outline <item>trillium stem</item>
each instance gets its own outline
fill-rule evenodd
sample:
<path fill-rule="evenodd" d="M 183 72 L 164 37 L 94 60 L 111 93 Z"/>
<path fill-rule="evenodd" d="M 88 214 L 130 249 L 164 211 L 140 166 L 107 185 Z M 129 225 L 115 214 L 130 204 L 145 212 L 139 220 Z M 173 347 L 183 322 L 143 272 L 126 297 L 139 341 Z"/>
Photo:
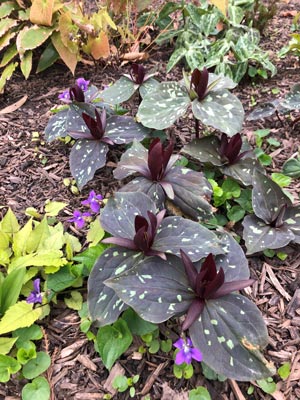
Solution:
<path fill-rule="evenodd" d="M 199 125 L 199 120 L 197 118 L 193 118 L 195 119 L 195 128 L 196 138 L 200 138 Z"/>

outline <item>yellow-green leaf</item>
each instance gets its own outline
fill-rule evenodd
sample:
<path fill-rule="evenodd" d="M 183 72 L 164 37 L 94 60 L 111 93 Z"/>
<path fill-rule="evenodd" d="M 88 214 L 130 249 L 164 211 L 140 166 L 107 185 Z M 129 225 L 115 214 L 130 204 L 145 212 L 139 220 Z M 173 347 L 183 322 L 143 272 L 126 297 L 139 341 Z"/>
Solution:
<path fill-rule="evenodd" d="M 226 16 L 226 14 L 228 6 L 228 0 L 211 0 L 209 1 L 213 4 Z"/>
<path fill-rule="evenodd" d="M 34 217 L 36 219 L 41 219 L 41 214 L 33 207 L 27 207 L 25 211 L 25 215 L 32 217 Z"/>
<path fill-rule="evenodd" d="M 0 265 L 7 266 L 9 264 L 10 260 L 10 256 L 11 252 L 10 249 L 5 249 L 7 250 L 1 249 L 0 250 Z"/>
<path fill-rule="evenodd" d="M 16 32 L 9 31 L 1 37 L 0 38 L 0 51 L 5 48 L 5 47 L 9 45 L 10 40 L 16 35 Z"/>
<path fill-rule="evenodd" d="M 11 77 L 14 71 L 18 65 L 17 61 L 16 63 L 12 63 L 8 64 L 4 70 L 3 71 L 0 78 L 0 93 L 2 93 L 7 80 L 9 80 Z"/>
<path fill-rule="evenodd" d="M 6 50 L 2 58 L 0 65 L 1 68 L 7 65 L 18 53 L 18 51 L 15 43 L 8 48 Z"/>
<path fill-rule="evenodd" d="M 13 235 L 13 242 L 12 249 L 13 247 L 14 256 L 18 257 L 26 254 L 26 251 L 28 238 L 32 231 L 32 220 L 30 220 L 24 225 L 25 226 Z"/>
<path fill-rule="evenodd" d="M 8 309 L 0 321 L 0 335 L 13 331 L 19 328 L 28 327 L 30 326 L 42 316 L 43 312 L 43 306 L 33 309 L 33 304 L 29 304 L 25 301 L 22 301 L 15 304 Z"/>
<path fill-rule="evenodd" d="M 75 252 L 79 252 L 81 249 L 81 244 L 78 238 L 66 232 L 64 235 L 66 246 L 65 248 L 66 256 L 68 260 L 72 260 L 74 253 Z"/>
<path fill-rule="evenodd" d="M 0 5 L 0 17 L 1 19 L 7 16 L 9 16 L 12 11 L 17 9 L 18 8 L 17 4 L 13 1 L 5 1 L 4 3 Z"/>
<path fill-rule="evenodd" d="M 47 26 L 51 26 L 52 20 L 54 1 L 55 0 L 32 0 L 32 5 L 30 11 L 30 21 L 35 24 Z"/>
<path fill-rule="evenodd" d="M 71 52 L 76 54 L 79 51 L 76 36 L 79 30 L 78 26 L 74 24 L 74 23 L 71 17 L 70 13 L 62 13 L 59 19 L 59 29 L 62 42 Z"/>
<path fill-rule="evenodd" d="M 9 18 L 4 18 L 0 20 L 0 37 L 1 37 L 11 28 L 17 25 L 17 20 Z"/>
<path fill-rule="evenodd" d="M 102 8 L 102 9 L 97 12 L 99 13 L 94 13 L 91 17 L 91 23 L 95 26 L 96 30 L 102 30 L 106 31 L 107 30 L 107 26 L 109 26 L 114 29 L 117 30 L 117 28 L 115 24 L 109 15 L 106 9 L 104 8 Z"/>
<path fill-rule="evenodd" d="M 68 203 L 61 202 L 55 201 L 49 201 L 45 206 L 45 212 L 47 216 L 57 216 L 60 211 L 65 208 L 68 204 Z"/>
<path fill-rule="evenodd" d="M 4 249 L 5 250 L 9 248 L 9 235 L 7 233 L 0 231 L 0 249 Z"/>
<path fill-rule="evenodd" d="M 9 208 L 3 219 L 0 224 L 0 227 L 1 231 L 11 235 L 19 231 L 20 227 L 17 219 L 15 215 L 11 209 Z"/>
<path fill-rule="evenodd" d="M 23 74 L 26 80 L 29 76 L 32 68 L 32 56 L 33 54 L 31 50 L 27 51 L 26 51 L 23 56 L 20 57 L 21 59 L 20 67 Z"/>
<path fill-rule="evenodd" d="M 26 253 L 30 253 L 35 252 L 42 248 L 44 242 L 50 235 L 50 230 L 47 221 L 46 217 L 44 217 L 42 221 L 36 225 L 36 226 L 33 231 L 29 234 L 27 241 Z"/>
<path fill-rule="evenodd" d="M 69 298 L 65 297 L 64 301 L 68 307 L 68 308 L 79 311 L 80 310 L 82 309 L 83 299 L 83 298 L 80 292 L 76 291 L 71 291 L 71 297 Z"/>
<path fill-rule="evenodd" d="M 76 66 L 77 64 L 77 54 L 72 53 L 63 43 L 59 32 L 54 32 L 52 36 L 51 37 L 52 42 L 60 57 L 73 74 L 74 76 Z"/>
<path fill-rule="evenodd" d="M 94 246 L 98 244 L 103 238 L 105 233 L 102 227 L 101 226 L 99 218 L 96 218 L 90 225 L 89 232 L 88 230 L 87 237 L 87 242 L 91 242 L 90 246 Z"/>
<path fill-rule="evenodd" d="M 46 268 L 48 266 L 52 266 L 58 268 L 66 264 L 67 260 L 63 256 L 62 251 L 49 249 L 50 250 L 42 250 L 37 253 L 31 254 L 25 256 L 14 258 L 9 266 L 9 271 L 20 268 L 31 266 L 38 266 Z"/>
<path fill-rule="evenodd" d="M 11 338 L 7 337 L 0 337 L 0 354 L 1 354 L 5 355 L 9 353 L 13 346 L 16 341 L 17 341 L 18 337 Z"/>
<path fill-rule="evenodd" d="M 35 49 L 45 42 L 52 33 L 54 28 L 40 26 L 35 25 L 31 27 L 24 27 L 19 33 L 16 40 L 17 48 L 19 53 L 23 53 L 27 50 L 31 50 Z"/>

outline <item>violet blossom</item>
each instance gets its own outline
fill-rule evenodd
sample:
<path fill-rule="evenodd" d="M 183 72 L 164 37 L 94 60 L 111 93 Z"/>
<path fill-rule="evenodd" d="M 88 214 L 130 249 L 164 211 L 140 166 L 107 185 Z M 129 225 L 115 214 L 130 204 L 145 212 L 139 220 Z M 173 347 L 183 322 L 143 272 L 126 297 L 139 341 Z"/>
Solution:
<path fill-rule="evenodd" d="M 202 354 L 199 349 L 193 347 L 193 346 L 192 342 L 190 338 L 185 338 L 187 339 L 180 338 L 174 343 L 174 347 L 178 348 L 179 350 L 176 355 L 175 362 L 178 365 L 183 364 L 181 363 L 191 364 L 193 358 L 194 360 L 201 362 L 203 357 Z"/>
<path fill-rule="evenodd" d="M 34 280 L 33 285 L 34 289 L 27 298 L 26 301 L 28 303 L 42 303 L 42 296 L 40 290 L 40 279 L 38 278 Z"/>
<path fill-rule="evenodd" d="M 82 77 L 81 77 L 76 80 L 76 83 L 82 90 L 84 93 L 88 88 L 88 86 L 90 82 L 89 80 L 86 80 Z"/>
<path fill-rule="evenodd" d="M 73 218 L 69 219 L 68 222 L 74 222 L 77 229 L 81 229 L 84 227 L 86 220 L 86 218 L 91 216 L 92 215 L 88 212 L 81 213 L 79 210 L 75 210 L 73 213 Z"/>
<path fill-rule="evenodd" d="M 94 190 L 92 190 L 89 194 L 89 198 L 81 202 L 82 205 L 89 206 L 94 213 L 99 213 L 101 205 L 102 205 L 103 196 L 99 194 L 96 194 Z"/>

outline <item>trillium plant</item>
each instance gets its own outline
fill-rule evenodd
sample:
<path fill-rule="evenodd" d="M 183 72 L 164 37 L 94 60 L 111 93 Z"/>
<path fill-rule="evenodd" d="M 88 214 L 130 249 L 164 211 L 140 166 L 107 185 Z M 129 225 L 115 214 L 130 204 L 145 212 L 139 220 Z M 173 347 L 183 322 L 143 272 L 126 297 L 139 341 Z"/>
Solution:
<path fill-rule="evenodd" d="M 223 233 L 222 240 L 226 248 L 226 254 L 213 255 L 209 254 L 194 264 L 187 251 L 181 249 L 181 259 L 168 254 L 166 260 L 156 257 L 149 257 L 139 261 L 129 269 L 116 276 L 115 275 L 103 283 L 110 287 L 123 302 L 133 308 L 142 319 L 154 323 L 161 323 L 173 317 L 185 316 L 181 330 L 188 331 L 193 345 L 201 351 L 204 362 L 215 371 L 232 379 L 241 380 L 261 379 L 270 376 L 274 371 L 273 366 L 266 361 L 260 352 L 268 343 L 268 337 L 266 327 L 260 312 L 255 305 L 238 291 L 252 284 L 253 280 L 249 278 L 248 264 L 242 249 L 234 239 L 228 234 Z"/>
<path fill-rule="evenodd" d="M 146 94 L 138 109 L 137 118 L 146 127 L 157 129 L 164 129 L 169 127 L 179 118 L 186 114 L 190 106 L 195 119 L 196 127 L 196 136 L 199 137 L 199 120 L 203 124 L 218 129 L 230 136 L 240 131 L 244 118 L 244 111 L 241 103 L 236 96 L 230 93 L 228 89 L 233 89 L 236 85 L 230 78 L 210 73 L 205 69 L 202 71 L 195 69 L 189 78 L 185 72 L 183 74 L 184 78 L 183 82 L 166 82 L 162 83 L 154 90 Z"/>
<path fill-rule="evenodd" d="M 221 139 L 214 135 L 208 136 L 194 140 L 185 146 L 182 151 L 203 163 L 212 165 L 216 167 L 225 175 L 233 178 L 246 186 L 252 185 L 252 178 L 255 170 L 264 171 L 261 165 L 257 160 L 248 143 L 243 143 L 240 132 L 229 138 L 226 134 L 222 133 Z"/>
<path fill-rule="evenodd" d="M 134 93 L 138 91 L 141 98 L 142 98 L 149 92 L 156 88 L 160 83 L 153 77 L 156 73 L 147 73 L 144 67 L 140 64 L 133 63 L 129 74 L 125 74 L 117 81 L 113 85 L 108 87 L 101 95 L 102 99 L 106 102 L 110 104 L 118 104 L 128 100 L 132 97 Z"/>
<path fill-rule="evenodd" d="M 251 254 L 270 249 L 279 249 L 293 242 L 300 244 L 300 206 L 293 206 L 291 200 L 283 191 L 280 186 L 267 176 L 257 171 L 254 176 L 252 196 L 252 203 L 254 215 L 249 215 L 244 218 L 243 224 L 244 228 L 243 235 L 247 249 L 247 254 Z"/>
<path fill-rule="evenodd" d="M 70 167 L 72 175 L 75 179 L 80 190 L 88 181 L 92 179 L 96 171 L 104 166 L 106 162 L 106 156 L 109 149 L 108 145 L 131 143 L 134 139 L 143 140 L 147 135 L 150 130 L 135 122 L 133 118 L 124 116 L 109 115 L 105 107 L 99 108 L 94 104 L 84 102 L 85 98 L 82 90 L 78 85 L 70 89 L 70 97 L 73 102 L 69 105 L 69 109 L 61 111 L 59 114 L 64 113 L 60 119 L 55 119 L 57 115 L 53 116 L 54 121 L 50 119 L 45 131 L 46 139 L 51 141 L 58 137 L 64 137 L 68 135 L 77 140 L 70 153 Z"/>
<path fill-rule="evenodd" d="M 174 144 L 171 142 L 164 147 L 159 138 L 157 138 L 152 141 L 148 151 L 142 144 L 135 140 L 130 148 L 123 154 L 117 167 L 114 171 L 114 177 L 117 179 L 123 179 L 136 173 L 139 174 L 133 180 L 121 188 L 121 192 L 135 192 L 140 191 L 146 193 L 149 197 L 155 201 L 159 209 L 165 208 L 165 200 L 168 199 L 181 209 L 183 213 L 195 219 L 211 217 L 212 213 L 212 208 L 208 201 L 210 200 L 212 191 L 211 186 L 201 172 L 197 172 L 190 169 L 175 165 L 179 155 L 173 155 Z"/>
<path fill-rule="evenodd" d="M 134 267 L 139 261 L 143 263 L 149 256 L 154 256 L 154 262 L 158 261 L 158 269 L 160 260 L 165 260 L 169 253 L 180 257 L 180 250 L 185 251 L 193 261 L 199 260 L 210 253 L 219 254 L 224 252 L 222 242 L 214 233 L 198 223 L 191 220 L 173 216 L 165 217 L 165 210 L 158 211 L 155 202 L 145 194 L 140 192 L 135 193 L 117 192 L 114 198 L 110 198 L 100 214 L 100 223 L 104 230 L 113 236 L 102 241 L 106 243 L 110 243 L 114 245 L 105 251 L 96 262 L 90 275 L 88 283 L 88 304 L 91 317 L 99 325 L 106 325 L 114 322 L 127 306 L 113 290 L 105 284 L 105 280 L 119 275 Z M 131 297 L 135 297 L 134 289 Z"/>

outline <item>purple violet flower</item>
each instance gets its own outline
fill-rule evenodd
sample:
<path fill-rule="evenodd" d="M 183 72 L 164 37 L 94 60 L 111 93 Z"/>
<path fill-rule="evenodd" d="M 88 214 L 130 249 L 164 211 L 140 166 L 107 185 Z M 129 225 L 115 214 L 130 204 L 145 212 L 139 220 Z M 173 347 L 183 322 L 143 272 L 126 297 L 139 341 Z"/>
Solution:
<path fill-rule="evenodd" d="M 65 103 L 70 103 L 71 101 L 69 89 L 68 89 L 63 92 L 59 94 L 58 98 Z"/>
<path fill-rule="evenodd" d="M 83 77 L 76 79 L 76 83 L 82 90 L 84 93 L 88 88 L 88 86 L 90 82 L 89 80 L 85 80 Z"/>
<path fill-rule="evenodd" d="M 81 202 L 82 205 L 89 206 L 94 213 L 99 213 L 103 198 L 103 196 L 99 194 L 98 196 L 95 192 L 95 191 L 92 190 L 89 194 L 89 198 Z"/>
<path fill-rule="evenodd" d="M 40 279 L 38 278 L 34 280 L 33 285 L 34 289 L 27 298 L 26 301 L 28 303 L 42 303 L 42 296 L 40 290 Z"/>
<path fill-rule="evenodd" d="M 85 223 L 85 218 L 90 216 L 92 215 L 88 212 L 81 213 L 79 210 L 75 210 L 73 213 L 73 218 L 69 219 L 68 222 L 74 222 L 77 229 L 81 229 L 84 227 Z"/>
<path fill-rule="evenodd" d="M 199 349 L 193 347 L 193 346 L 192 342 L 190 338 L 185 338 L 187 339 L 180 338 L 173 344 L 174 346 L 175 347 L 179 349 L 179 351 L 176 355 L 175 362 L 178 366 L 179 365 L 185 362 L 186 364 L 190 364 L 193 358 L 194 360 L 201 362 L 203 358 L 202 354 Z"/>

